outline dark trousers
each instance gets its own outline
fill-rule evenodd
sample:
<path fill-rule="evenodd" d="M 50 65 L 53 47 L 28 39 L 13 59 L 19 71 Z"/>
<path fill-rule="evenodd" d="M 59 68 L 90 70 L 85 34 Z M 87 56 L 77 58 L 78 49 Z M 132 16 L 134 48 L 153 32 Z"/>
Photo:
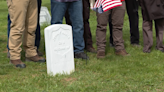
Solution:
<path fill-rule="evenodd" d="M 131 44 L 139 44 L 139 34 L 138 21 L 139 21 L 138 14 L 138 1 L 134 0 L 125 0 L 127 13 L 129 18 L 130 30 L 130 34 L 131 34 L 130 38 Z M 113 40 L 111 39 L 113 39 L 111 35 L 110 37 L 110 43 L 114 44 L 113 43 Z M 112 30 L 111 26 L 112 28 L 112 24 L 110 23 L 109 23 L 110 30 L 112 31 Z"/>
<path fill-rule="evenodd" d="M 84 35 L 83 35 L 85 43 L 85 49 L 90 48 L 94 47 L 92 45 L 93 41 L 92 43 L 92 37 L 89 24 L 90 9 L 90 5 L 89 0 L 82 0 L 83 2 L 83 16 L 84 30 Z M 71 25 L 71 21 L 69 19 L 69 15 L 67 11 L 65 15 L 66 21 L 66 23 L 70 25 Z"/>
<path fill-rule="evenodd" d="M 35 45 L 37 48 L 38 49 L 40 45 L 41 35 L 40 30 L 39 17 L 41 6 L 42 1 L 41 0 L 37 0 L 38 6 L 38 19 L 37 28 L 35 34 Z M 8 16 L 8 20 L 7 31 L 8 37 L 9 39 L 10 31 L 10 26 L 11 22 L 9 14 Z M 9 51 L 9 47 L 7 42 L 7 48 Z"/>
<path fill-rule="evenodd" d="M 113 43 L 115 47 L 116 52 L 117 51 L 126 49 L 124 48 L 124 44 L 123 35 L 122 31 L 124 19 L 125 9 L 125 3 L 123 0 L 122 5 L 123 6 L 116 7 L 108 11 L 102 13 L 98 13 L 96 14 L 97 16 L 97 24 L 96 35 L 97 51 L 105 51 L 106 43 L 106 28 L 109 21 L 109 17 L 111 17 L 112 27 L 113 27 L 112 31 L 113 35 Z"/>
<path fill-rule="evenodd" d="M 113 24 L 112 26 L 111 14 L 109 17 L 109 28 L 110 32 L 110 36 L 109 40 L 110 38 L 110 42 L 113 46 L 114 45 L 113 40 L 113 36 L 112 38 L 113 34 L 113 31 L 112 33 L 113 26 L 112 28 Z"/>
<path fill-rule="evenodd" d="M 153 47 L 153 20 L 149 20 L 148 21 L 149 17 L 147 14 L 148 11 L 145 9 L 145 2 L 144 4 L 143 0 L 140 0 L 140 3 L 142 11 L 143 22 L 142 26 L 143 32 L 143 43 L 144 47 L 143 48 L 143 52 L 149 53 L 151 50 L 152 45 Z M 163 51 L 164 49 L 163 40 L 164 24 L 164 18 L 160 18 L 162 19 L 156 19 L 154 20 L 156 35 L 156 49 L 159 50 Z"/>

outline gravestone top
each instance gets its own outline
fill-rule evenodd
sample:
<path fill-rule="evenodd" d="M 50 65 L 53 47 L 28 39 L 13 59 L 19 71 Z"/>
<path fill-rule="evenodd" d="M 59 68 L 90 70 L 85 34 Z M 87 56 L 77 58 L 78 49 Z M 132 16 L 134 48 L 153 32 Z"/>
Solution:
<path fill-rule="evenodd" d="M 40 12 L 40 24 L 41 26 L 45 24 L 48 25 L 50 25 L 51 19 L 51 17 L 47 7 L 42 6 Z"/>
<path fill-rule="evenodd" d="M 45 28 L 44 33 L 45 31 L 45 35 L 46 51 L 47 67 L 47 73 L 50 74 L 55 75 L 59 73 L 60 74 L 69 74 L 75 70 L 74 67 L 74 58 L 73 45 L 72 28 L 71 26 L 64 24 L 55 24 L 50 26 L 49 26 Z"/>

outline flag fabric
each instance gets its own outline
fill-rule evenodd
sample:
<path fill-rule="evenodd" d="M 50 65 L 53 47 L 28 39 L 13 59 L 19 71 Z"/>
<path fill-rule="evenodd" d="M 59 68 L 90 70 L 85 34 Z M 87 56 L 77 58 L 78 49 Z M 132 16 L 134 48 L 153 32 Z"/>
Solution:
<path fill-rule="evenodd" d="M 121 0 L 97 0 L 94 5 L 92 9 L 97 12 L 102 13 L 107 11 L 113 8 L 120 6 L 122 6 Z"/>

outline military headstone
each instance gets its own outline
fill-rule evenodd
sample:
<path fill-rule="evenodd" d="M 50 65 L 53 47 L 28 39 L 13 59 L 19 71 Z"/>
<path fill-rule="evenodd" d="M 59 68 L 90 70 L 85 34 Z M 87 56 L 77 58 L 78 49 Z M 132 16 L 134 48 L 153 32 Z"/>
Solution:
<path fill-rule="evenodd" d="M 41 8 L 40 15 L 40 25 L 47 24 L 45 25 L 49 25 L 51 21 L 51 17 L 47 7 L 42 6 Z"/>
<path fill-rule="evenodd" d="M 53 24 L 55 25 L 51 25 L 45 28 L 44 32 L 45 34 L 45 38 L 46 54 L 47 71 L 47 73 L 51 75 L 62 74 L 69 74 L 75 70 L 74 61 L 73 43 L 72 31 L 72 27 L 68 25 L 64 24 Z"/>
<path fill-rule="evenodd" d="M 89 0 L 90 2 L 90 8 L 92 9 L 95 3 L 95 0 Z"/>

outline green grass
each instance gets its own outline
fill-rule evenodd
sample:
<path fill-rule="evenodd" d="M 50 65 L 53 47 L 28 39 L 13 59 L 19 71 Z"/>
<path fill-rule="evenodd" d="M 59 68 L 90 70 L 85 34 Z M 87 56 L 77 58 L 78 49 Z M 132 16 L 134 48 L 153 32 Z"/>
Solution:
<path fill-rule="evenodd" d="M 11 65 L 7 56 L 6 43 L 7 45 L 7 16 L 8 12 L 7 8 L 6 1 L 1 0 L 0 3 L 0 92 L 164 92 L 164 55 L 162 52 L 155 50 L 155 31 L 153 35 L 154 39 L 154 44 L 152 48 L 152 52 L 150 54 L 146 54 L 142 52 L 143 47 L 139 48 L 130 46 L 130 39 L 129 24 L 127 15 L 126 14 L 123 31 L 123 35 L 126 51 L 132 55 L 127 57 L 116 56 L 114 53 L 114 49 L 109 47 L 109 31 L 107 32 L 107 36 L 106 57 L 103 59 L 97 59 L 96 54 L 88 53 L 90 59 L 86 66 L 86 61 L 75 59 L 75 63 L 76 71 L 69 75 L 61 75 L 51 76 L 47 75 L 46 64 L 35 63 L 31 62 L 25 62 L 28 68 L 22 69 L 18 69 Z M 96 25 L 97 25 L 95 12 L 91 11 L 90 24 L 93 37 L 93 45 L 96 49 L 96 41 L 95 37 L 96 33 Z M 46 26 L 41 27 L 42 37 L 40 51 L 45 53 L 44 34 L 43 30 Z M 140 13 L 140 21 L 139 25 L 140 33 L 140 44 L 143 46 L 142 27 L 142 19 Z M 50 10 L 50 0 L 43 0 L 42 6 L 46 6 Z M 22 58 L 24 62 L 24 54 L 22 54 Z"/>

